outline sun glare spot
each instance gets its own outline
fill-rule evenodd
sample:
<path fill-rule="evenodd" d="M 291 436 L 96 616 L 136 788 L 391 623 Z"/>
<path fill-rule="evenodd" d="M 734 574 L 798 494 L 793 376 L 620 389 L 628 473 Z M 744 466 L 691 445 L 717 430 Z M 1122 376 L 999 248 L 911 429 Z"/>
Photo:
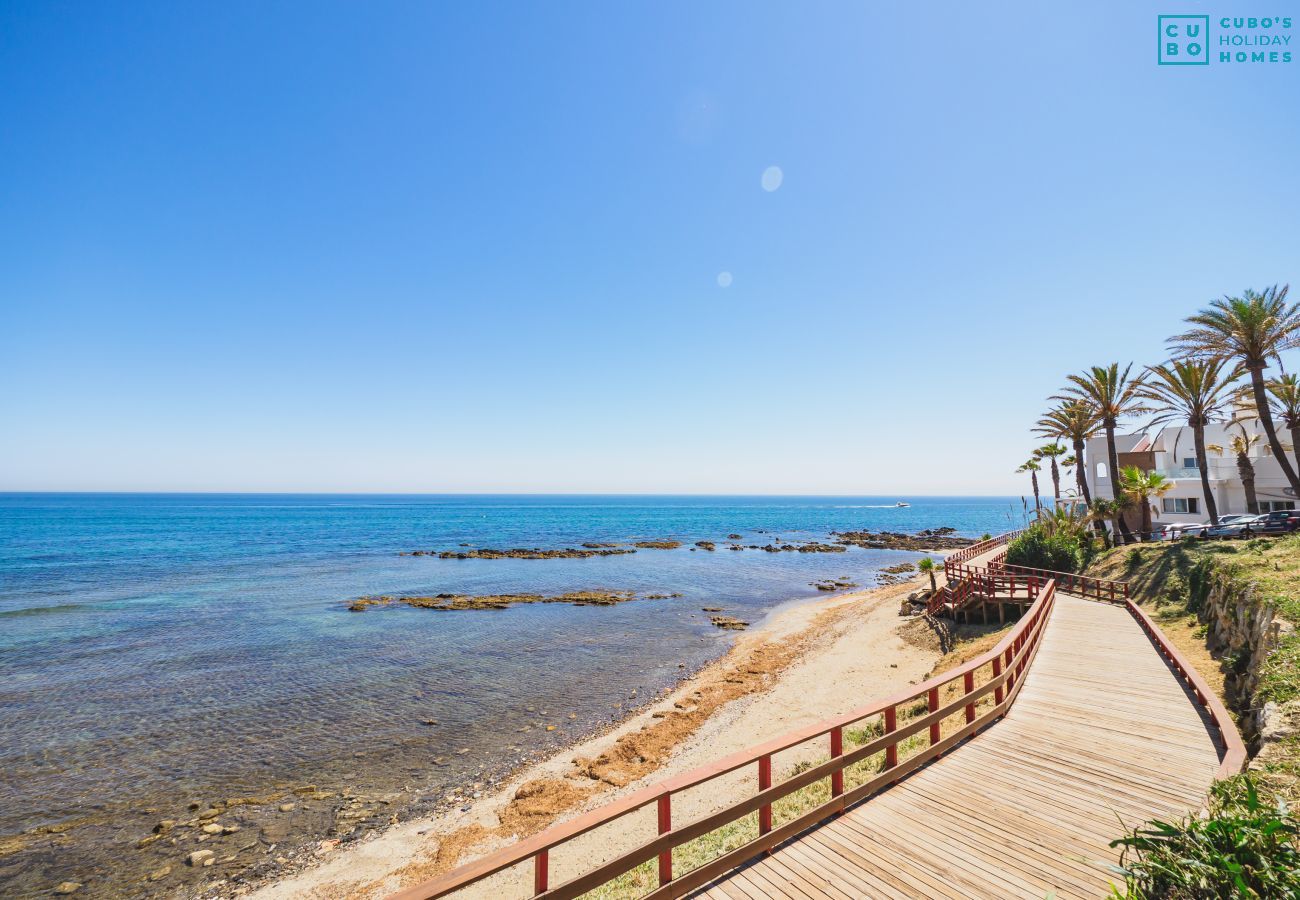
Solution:
<path fill-rule="evenodd" d="M 778 166 L 770 166 L 763 171 L 761 178 L 761 184 L 763 189 L 768 192 L 773 192 L 780 188 L 783 181 L 783 170 Z"/>
<path fill-rule="evenodd" d="M 733 278 L 732 274 L 728 271 L 723 271 L 718 274 L 717 278 L 717 282 L 720 287 L 725 288 L 729 287 L 732 284 Z"/>

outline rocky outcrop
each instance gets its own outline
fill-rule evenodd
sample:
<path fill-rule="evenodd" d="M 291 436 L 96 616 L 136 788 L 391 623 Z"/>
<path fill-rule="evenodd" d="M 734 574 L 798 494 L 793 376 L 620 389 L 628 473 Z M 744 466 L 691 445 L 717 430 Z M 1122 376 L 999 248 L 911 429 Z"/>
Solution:
<path fill-rule="evenodd" d="M 524 594 L 464 595 L 445 593 L 429 596 L 398 596 L 386 595 L 363 597 L 351 602 L 347 609 L 357 612 L 376 606 L 404 605 L 419 608 L 447 611 L 476 610 L 502 610 L 515 605 L 533 603 L 566 603 L 577 606 L 610 606 L 636 599 L 636 594 L 631 591 L 592 590 L 571 592 L 558 595 Z M 651 595 L 657 599 L 663 599 L 674 595 Z"/>
<path fill-rule="evenodd" d="M 975 539 L 955 536 L 955 529 L 946 527 L 942 528 L 923 530 L 913 535 L 885 531 L 881 532 L 860 531 L 846 532 L 832 532 L 840 544 L 856 546 L 868 549 L 889 549 L 917 551 L 958 549 L 976 543 Z"/>
<path fill-rule="evenodd" d="M 442 559 L 568 559 L 610 556 L 634 553 L 635 549 L 584 545 L 583 548 L 542 549 L 538 548 L 520 548 L 504 549 L 484 548 L 459 551 L 407 551 L 398 555 L 407 556 L 433 556 Z"/>
<path fill-rule="evenodd" d="M 813 587 L 822 592 L 832 592 L 840 590 L 844 590 L 858 587 L 859 585 L 852 581 L 845 578 L 829 579 L 812 583 Z"/>

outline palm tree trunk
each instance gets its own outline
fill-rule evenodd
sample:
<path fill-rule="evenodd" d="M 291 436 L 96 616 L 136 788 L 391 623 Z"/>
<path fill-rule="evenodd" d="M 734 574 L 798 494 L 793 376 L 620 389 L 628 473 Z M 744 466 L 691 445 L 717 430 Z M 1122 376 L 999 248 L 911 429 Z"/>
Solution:
<path fill-rule="evenodd" d="M 1300 464 L 1300 421 L 1292 427 L 1289 430 L 1293 445 L 1293 453 L 1296 454 L 1297 463 Z M 1300 497 L 1300 493 L 1296 496 Z"/>
<path fill-rule="evenodd" d="M 1059 470 L 1055 456 L 1050 457 L 1052 482 L 1053 480 L 1055 506 L 1059 507 L 1060 503 L 1060 485 Z"/>
<path fill-rule="evenodd" d="M 1106 421 L 1104 426 L 1107 442 L 1109 473 L 1112 489 L 1112 497 L 1118 503 L 1121 498 L 1121 492 L 1119 484 L 1119 474 L 1118 457 L 1115 442 L 1115 426 L 1113 421 Z M 1124 543 L 1132 542 L 1133 535 L 1126 522 L 1122 510 L 1116 519 L 1118 528 L 1124 539 Z"/>
<path fill-rule="evenodd" d="M 1242 482 L 1245 493 L 1248 512 L 1254 514 L 1259 512 L 1258 504 L 1255 489 L 1255 479 L 1253 466 L 1244 454 L 1238 456 L 1237 462 L 1239 470 L 1239 476 Z"/>
<path fill-rule="evenodd" d="M 1084 443 L 1080 440 L 1074 440 L 1073 444 L 1076 460 L 1076 479 L 1080 492 L 1086 504 L 1090 506 L 1092 501 L 1087 483 L 1084 456 Z"/>
<path fill-rule="evenodd" d="M 1041 515 L 1041 507 L 1039 485 L 1036 472 L 1031 471 L 1031 478 L 1035 503 L 1036 514 Z"/>
<path fill-rule="evenodd" d="M 1144 495 L 1139 497 L 1142 509 L 1141 522 L 1142 533 L 1139 539 L 1144 542 L 1148 540 L 1152 530 L 1151 505 L 1151 501 L 1150 497 Z"/>
<path fill-rule="evenodd" d="M 1204 427 L 1201 423 L 1193 425 L 1195 451 L 1206 508 L 1212 524 L 1217 525 L 1218 521 L 1217 505 L 1211 489 L 1208 473 L 1208 463 L 1204 435 Z"/>
<path fill-rule="evenodd" d="M 1250 368 L 1252 386 L 1257 414 L 1265 430 L 1272 452 L 1296 496 L 1300 497 L 1300 481 L 1278 439 L 1270 410 L 1261 366 Z"/>

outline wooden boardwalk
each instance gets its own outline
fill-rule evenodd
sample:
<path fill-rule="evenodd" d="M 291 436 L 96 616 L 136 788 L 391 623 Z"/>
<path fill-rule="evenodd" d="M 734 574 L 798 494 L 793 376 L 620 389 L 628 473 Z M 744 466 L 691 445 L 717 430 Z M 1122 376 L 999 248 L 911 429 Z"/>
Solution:
<path fill-rule="evenodd" d="M 1107 844 L 1129 826 L 1157 817 L 1179 817 L 1202 806 L 1225 749 L 1213 725 L 1126 608 L 1059 594 L 1040 649 L 1017 701 L 1007 717 L 894 786 L 698 891 L 695 895 L 720 900 L 907 898 L 1101 898 L 1115 876 L 1106 866 L 1119 860 Z"/>

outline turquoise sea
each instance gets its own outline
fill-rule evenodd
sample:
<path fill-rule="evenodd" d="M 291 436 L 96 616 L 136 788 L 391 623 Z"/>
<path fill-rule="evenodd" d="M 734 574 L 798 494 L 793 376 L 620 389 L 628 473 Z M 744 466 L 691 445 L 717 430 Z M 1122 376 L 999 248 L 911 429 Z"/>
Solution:
<path fill-rule="evenodd" d="M 739 533 L 748 542 L 827 540 L 833 530 L 916 530 L 947 526 L 969 536 L 1005 531 L 1023 519 L 1019 498 L 909 497 L 910 508 L 896 508 L 894 497 L 434 496 L 0 494 L 0 840 L 20 835 L 16 851 L 0 855 L 0 896 L 38 895 L 62 879 L 99 884 L 104 895 L 145 895 L 177 889 L 175 878 L 143 883 L 137 873 L 176 860 L 176 847 L 137 844 L 156 819 L 183 815 L 190 804 L 302 787 L 360 798 L 367 826 L 432 808 L 454 787 L 478 783 L 606 725 L 725 650 L 735 636 L 710 626 L 702 604 L 754 622 L 784 602 L 817 596 L 810 582 L 843 575 L 868 588 L 877 570 L 917 554 L 853 548 L 842 554 L 695 551 L 691 544 Z M 370 594 L 554 592 L 595 588 L 682 595 L 601 608 L 542 603 L 497 611 L 444 612 L 395 606 L 349 613 L 347 601 Z M 400 551 L 527 547 L 554 548 L 651 539 L 680 539 L 682 548 L 587 559 L 455 560 L 399 555 Z M 248 823 L 262 843 L 225 868 L 225 876 L 256 876 L 264 848 L 338 832 L 338 802 L 304 803 L 289 824 Z M 32 829 L 73 825 L 58 841 Z"/>

